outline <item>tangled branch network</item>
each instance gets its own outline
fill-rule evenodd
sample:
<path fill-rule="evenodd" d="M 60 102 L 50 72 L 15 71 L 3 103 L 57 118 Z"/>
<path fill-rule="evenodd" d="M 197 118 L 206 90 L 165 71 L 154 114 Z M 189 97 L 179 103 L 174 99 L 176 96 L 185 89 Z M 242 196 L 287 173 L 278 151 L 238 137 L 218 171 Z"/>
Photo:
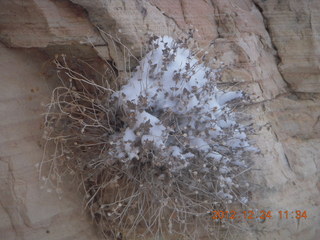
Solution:
<path fill-rule="evenodd" d="M 208 68 L 198 61 L 191 51 L 183 47 L 182 42 L 176 41 L 169 37 L 154 37 L 151 46 L 151 50 L 142 60 L 125 85 L 118 90 L 89 78 L 69 68 L 65 58 L 55 60 L 63 86 L 55 89 L 46 116 L 46 124 L 47 140 L 55 144 L 53 157 L 48 162 L 55 180 L 65 173 L 77 173 L 86 194 L 86 206 L 106 236 L 129 236 L 139 239 L 155 236 L 180 236 L 186 239 L 199 239 L 204 235 L 216 234 L 209 230 L 212 223 L 208 213 L 218 206 L 226 208 L 233 203 L 244 204 L 248 202 L 249 183 L 247 176 L 251 156 L 256 150 L 251 145 L 247 136 L 251 131 L 249 127 L 239 123 L 241 119 L 236 107 L 246 98 L 241 91 L 227 91 L 216 88 L 220 70 Z"/>

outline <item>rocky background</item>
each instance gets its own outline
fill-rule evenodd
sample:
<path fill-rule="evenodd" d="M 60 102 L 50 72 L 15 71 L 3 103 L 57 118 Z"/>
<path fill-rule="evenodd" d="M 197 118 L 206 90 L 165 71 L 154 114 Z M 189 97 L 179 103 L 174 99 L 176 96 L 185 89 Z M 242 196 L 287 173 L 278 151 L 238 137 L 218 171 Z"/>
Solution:
<path fill-rule="evenodd" d="M 124 0 L 0 0 L 0 142 L 0 239 L 9 240 L 66 239 L 101 239 L 94 226 L 82 209 L 82 198 L 74 183 L 67 181 L 62 200 L 53 192 L 42 190 L 35 164 L 41 159 L 43 151 L 41 139 L 43 104 L 48 102 L 52 88 L 58 83 L 50 63 L 55 54 L 62 53 L 84 59 L 102 69 L 107 67 L 105 60 L 116 65 L 120 73 L 126 70 L 127 64 L 119 55 L 123 49 L 111 41 L 102 31 L 120 40 L 138 57 L 144 54 L 143 42 L 147 39 L 146 33 L 176 37 L 192 36 L 199 47 L 208 50 L 211 59 L 226 65 L 221 84 L 242 89 L 255 97 L 254 102 L 247 110 L 260 130 L 254 137 L 263 154 L 255 158 L 253 203 L 259 208 L 271 210 L 275 213 L 280 210 L 307 210 L 308 218 L 281 220 L 276 216 L 245 232 L 242 239 L 299 239 L 315 240 L 320 238 L 320 87 L 320 1 L 314 0 Z"/>

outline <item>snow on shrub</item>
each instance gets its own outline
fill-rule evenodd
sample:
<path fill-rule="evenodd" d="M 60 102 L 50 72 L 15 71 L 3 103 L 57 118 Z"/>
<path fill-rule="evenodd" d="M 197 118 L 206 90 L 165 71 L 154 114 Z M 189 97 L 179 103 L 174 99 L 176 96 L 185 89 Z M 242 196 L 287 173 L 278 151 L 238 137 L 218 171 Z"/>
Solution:
<path fill-rule="evenodd" d="M 90 78 L 86 74 L 91 68 L 74 71 L 64 55 L 54 59 L 62 85 L 54 90 L 45 119 L 45 132 L 47 141 L 53 143 L 55 147 L 50 159 L 42 162 L 40 166 L 50 163 L 50 176 L 44 181 L 61 183 L 62 176 L 67 173 L 77 176 L 85 192 L 86 206 L 104 234 L 116 238 L 120 236 L 134 236 L 140 239 L 162 235 L 176 237 L 181 236 L 193 239 L 199 239 L 204 235 L 218 234 L 208 230 L 213 227 L 209 214 L 213 209 L 224 210 L 231 204 L 247 204 L 249 184 L 247 176 L 251 154 L 255 149 L 250 145 L 247 135 L 251 130 L 239 123 L 239 115 L 236 110 L 244 98 L 243 92 L 226 92 L 217 87 L 220 69 L 211 69 L 200 63 L 190 50 L 184 48 L 182 42 L 176 41 L 169 37 L 154 37 L 151 48 L 127 81 L 118 91 L 111 89 L 108 82 Z M 79 61 L 75 66 L 82 66 Z"/>
<path fill-rule="evenodd" d="M 169 37 L 162 37 L 153 42 L 154 49 L 143 58 L 133 75 L 121 89 L 112 96 L 118 100 L 118 104 L 126 114 L 126 120 L 128 124 L 122 132 L 113 136 L 114 148 L 110 155 L 124 162 L 130 161 L 134 159 L 146 161 L 142 156 L 150 150 L 153 154 L 153 164 L 165 167 L 171 174 L 179 174 L 180 170 L 187 169 L 201 173 L 205 176 L 207 172 L 214 173 L 219 183 L 217 187 L 219 197 L 232 201 L 235 197 L 231 187 L 235 184 L 231 176 L 241 168 L 246 168 L 245 154 L 253 149 L 248 142 L 245 127 L 236 123 L 236 114 L 230 108 L 228 103 L 243 98 L 243 92 L 225 92 L 216 88 L 217 70 L 213 70 L 199 63 L 190 50 L 186 49 Z M 243 201 L 248 201 L 244 196 Z"/>

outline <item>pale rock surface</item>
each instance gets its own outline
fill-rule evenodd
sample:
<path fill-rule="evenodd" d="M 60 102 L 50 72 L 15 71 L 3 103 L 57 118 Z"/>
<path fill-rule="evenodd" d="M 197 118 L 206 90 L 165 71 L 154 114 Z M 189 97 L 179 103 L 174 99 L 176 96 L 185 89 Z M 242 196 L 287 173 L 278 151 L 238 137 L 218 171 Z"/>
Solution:
<path fill-rule="evenodd" d="M 7 240 L 15 239 L 19 240 L 30 239 L 96 239 L 94 228 L 91 221 L 82 210 L 81 203 L 81 197 L 73 184 L 67 185 L 63 195 L 63 199 L 59 200 L 58 196 L 53 189 L 40 189 L 42 184 L 35 166 L 42 157 L 43 152 L 42 129 L 43 120 L 41 115 L 45 109 L 40 104 L 48 102 L 52 90 L 55 83 L 49 83 L 42 72 L 43 64 L 49 57 L 36 50 L 19 50 L 9 49 L 0 44 L 0 83 L 1 87 L 0 106 L 1 121 L 0 126 L 0 208 L 0 239 Z"/>
<path fill-rule="evenodd" d="M 94 0 L 90 1 L 84 0 L 71 0 L 72 2 L 85 8 L 88 12 L 91 22 L 101 30 L 108 34 L 101 34 L 103 35 L 108 47 L 109 57 L 116 63 L 118 70 L 123 71 L 133 66 L 128 62 L 124 61 L 124 59 L 128 59 L 129 56 L 133 55 L 141 58 L 145 53 L 145 44 L 152 33 L 158 36 L 166 35 L 181 36 L 185 35 L 177 26 L 173 20 L 164 16 L 162 12 L 145 0 L 124 1 L 120 0 Z M 124 45 L 129 48 L 124 48 L 123 45 Z"/>
<path fill-rule="evenodd" d="M 75 5 L 68 1 L 33 0 L 22 1 L 18 0 L 0 0 L 0 27 L 1 31 L 0 40 L 7 45 L 13 47 L 23 47 L 27 48 L 36 47 L 41 48 L 50 45 L 59 45 L 75 43 L 83 43 L 103 44 L 104 42 L 98 32 L 93 28 L 91 23 L 88 19 L 84 10 L 80 7 Z"/>
<path fill-rule="evenodd" d="M 109 35 L 98 36 L 92 25 L 98 26 L 100 30 L 111 34 L 115 41 L 121 40 L 137 58 L 144 54 L 143 42 L 147 39 L 146 32 L 158 35 L 187 36 L 192 32 L 200 47 L 209 53 L 206 60 L 212 67 L 224 63 L 225 70 L 220 84 L 231 89 L 242 89 L 255 96 L 254 103 L 245 110 L 252 116 L 259 130 L 254 138 L 262 153 L 255 160 L 253 202 L 259 210 L 268 209 L 275 213 L 279 210 L 307 210 L 309 217 L 305 220 L 281 220 L 277 217 L 251 227 L 243 234 L 242 239 L 274 239 L 313 240 L 320 239 L 319 213 L 320 209 L 320 105 L 319 88 L 320 84 L 319 61 L 319 1 L 287 0 L 280 1 L 272 0 L 201 0 L 197 1 L 183 0 L 172 1 L 166 0 L 92 0 L 51 1 L 47 0 L 8 1 L 0 0 L 0 40 L 10 46 L 43 48 L 48 55 L 39 55 L 38 51 L 9 50 L 2 46 L 1 51 L 0 79 L 2 92 L 1 99 L 1 143 L 0 224 L 0 239 L 95 239 L 92 225 L 80 211 L 81 199 L 75 191 L 67 191 L 61 202 L 56 195 L 40 191 L 36 170 L 33 166 L 41 157 L 41 149 L 38 144 L 40 138 L 41 104 L 49 95 L 52 80 L 39 76 L 44 62 L 49 61 L 56 51 L 69 51 L 71 55 L 90 55 L 94 60 L 96 53 L 87 46 L 91 42 L 99 47 L 95 50 L 99 56 L 116 63 L 118 69 L 125 70 L 127 66 L 117 53 L 127 54 L 119 44 L 113 45 Z M 36 87 L 40 88 L 35 93 L 29 92 Z M 62 14 L 58 21 L 54 15 Z M 50 235 L 44 232 L 50 228 Z M 81 22 L 77 17 L 80 11 Z M 88 11 L 88 18 L 83 12 Z"/>
<path fill-rule="evenodd" d="M 278 52 L 280 58 L 279 69 L 285 79 L 293 90 L 299 92 L 312 92 L 319 93 L 320 91 L 320 43 L 319 37 L 320 31 L 320 1 L 316 0 L 303 1 L 293 0 L 295 1 L 285 0 L 281 1 L 273 0 L 264 1 L 258 0 L 254 0 L 261 8 L 275 46 Z"/>
<path fill-rule="evenodd" d="M 209 45 L 212 40 L 216 39 L 219 35 L 215 18 L 215 9 L 210 1 L 196 1 L 188 0 L 170 1 L 166 0 L 162 1 L 152 0 L 149 2 L 160 9 L 164 15 L 169 17 L 174 20 L 178 27 L 186 32 L 190 30 L 194 30 L 194 38 L 202 45 Z"/>

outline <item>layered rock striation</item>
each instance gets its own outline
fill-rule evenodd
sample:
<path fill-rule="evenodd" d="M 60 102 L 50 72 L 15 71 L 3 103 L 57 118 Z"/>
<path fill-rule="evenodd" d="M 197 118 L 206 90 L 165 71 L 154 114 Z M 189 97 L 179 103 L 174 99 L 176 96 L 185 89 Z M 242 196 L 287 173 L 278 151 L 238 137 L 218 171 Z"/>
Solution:
<path fill-rule="evenodd" d="M 140 58 L 146 53 L 144 43 L 150 34 L 193 38 L 195 48 L 203 49 L 208 52 L 207 64 L 212 66 L 223 64 L 224 69 L 220 85 L 233 90 L 241 89 L 253 97 L 253 103 L 244 110 L 252 116 L 258 130 L 253 138 L 262 153 L 254 159 L 253 173 L 255 190 L 251 200 L 260 210 L 269 209 L 275 213 L 281 210 L 306 210 L 309 218 L 299 220 L 295 219 L 281 220 L 277 216 L 255 226 L 259 231 L 247 230 L 242 239 L 318 239 L 320 235 L 319 223 L 320 187 L 320 94 L 320 71 L 319 58 L 320 48 L 319 1 L 287 0 L 201 0 L 197 1 L 185 0 L 172 1 L 168 0 L 95 0 L 91 1 L 77 0 L 35 0 L 13 1 L 0 0 L 0 81 L 1 85 L 0 108 L 1 121 L 0 126 L 0 239 L 100 239 L 91 221 L 81 209 L 81 196 L 72 183 L 66 184 L 62 200 L 49 189 L 40 190 L 41 185 L 35 165 L 42 157 L 43 148 L 41 140 L 42 104 L 48 102 L 51 90 L 58 82 L 50 63 L 55 54 L 65 54 L 78 57 L 96 65 L 101 70 L 111 63 L 115 65 L 120 74 L 135 64 L 134 60 L 129 63 L 119 56 L 133 56 Z"/>

